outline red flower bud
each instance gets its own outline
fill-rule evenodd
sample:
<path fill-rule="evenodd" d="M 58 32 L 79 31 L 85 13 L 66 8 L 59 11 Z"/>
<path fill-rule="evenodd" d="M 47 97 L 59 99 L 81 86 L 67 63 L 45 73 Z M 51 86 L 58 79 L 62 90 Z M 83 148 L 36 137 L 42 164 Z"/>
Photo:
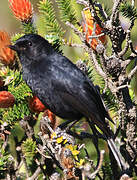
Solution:
<path fill-rule="evenodd" d="M 8 108 L 13 106 L 15 102 L 15 98 L 14 97 L 10 92 L 6 91 L 0 91 L 0 108 Z"/>
<path fill-rule="evenodd" d="M 46 108 L 39 99 L 35 96 L 33 96 L 29 101 L 29 107 L 32 112 L 41 113 L 39 112 L 43 112 L 47 109 Z"/>

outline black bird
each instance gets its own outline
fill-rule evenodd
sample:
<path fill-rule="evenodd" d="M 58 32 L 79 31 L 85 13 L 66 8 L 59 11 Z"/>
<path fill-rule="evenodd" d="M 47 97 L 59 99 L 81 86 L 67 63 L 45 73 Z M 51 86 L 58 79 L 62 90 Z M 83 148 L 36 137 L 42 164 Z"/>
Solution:
<path fill-rule="evenodd" d="M 56 115 L 60 117 L 71 121 L 78 120 L 84 117 L 88 118 L 90 122 L 91 122 L 98 126 L 103 132 L 106 137 L 108 144 L 116 159 L 120 168 L 125 170 L 125 164 L 120 153 L 117 149 L 115 144 L 114 144 L 112 131 L 109 128 L 104 118 L 106 118 L 112 121 L 105 107 L 98 91 L 89 78 L 74 64 L 70 60 L 59 53 L 55 50 L 49 42 L 42 37 L 38 35 L 34 34 L 28 34 L 30 35 L 25 35 L 16 41 L 15 45 L 9 47 L 17 52 L 22 65 L 23 73 L 23 78 L 36 96 L 40 99 L 45 106 Z"/>

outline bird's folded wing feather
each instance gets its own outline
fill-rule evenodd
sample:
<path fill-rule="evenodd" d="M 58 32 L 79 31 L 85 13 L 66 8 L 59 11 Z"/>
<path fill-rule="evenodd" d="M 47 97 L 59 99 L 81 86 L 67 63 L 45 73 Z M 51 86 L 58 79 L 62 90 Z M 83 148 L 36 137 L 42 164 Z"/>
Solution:
<path fill-rule="evenodd" d="M 75 109 L 84 115 L 84 116 L 89 117 L 93 114 L 99 114 L 99 106 L 102 106 L 98 103 L 102 103 L 102 102 L 94 86 L 88 82 L 88 80 L 86 77 L 81 79 L 79 79 L 76 77 L 66 72 L 65 73 L 65 77 L 62 69 L 55 71 L 54 76 L 53 85 L 56 92 L 66 103 L 71 105 Z"/>

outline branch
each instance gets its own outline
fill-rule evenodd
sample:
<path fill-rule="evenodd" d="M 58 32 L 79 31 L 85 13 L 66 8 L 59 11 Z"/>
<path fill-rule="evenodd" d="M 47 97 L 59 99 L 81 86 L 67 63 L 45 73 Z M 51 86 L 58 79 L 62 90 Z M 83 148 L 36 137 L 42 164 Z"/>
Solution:
<path fill-rule="evenodd" d="M 135 5 L 135 0 L 131 0 L 133 1 L 130 3 L 132 3 L 132 7 L 136 6 Z"/>
<path fill-rule="evenodd" d="M 84 48 L 84 45 L 80 44 L 73 43 L 69 42 L 65 42 L 65 39 L 63 42 L 64 45 L 69 45 L 67 46 L 71 47 Z"/>
<path fill-rule="evenodd" d="M 126 84 L 127 85 L 122 85 L 118 87 L 117 86 L 117 91 L 119 91 L 121 89 L 128 87 L 128 88 L 131 87 L 130 85 Z"/>
<path fill-rule="evenodd" d="M 92 51 L 89 47 L 87 50 L 87 51 L 90 55 L 92 58 L 91 60 L 93 63 L 97 72 L 105 79 L 107 79 L 107 76 L 102 69 L 99 64 L 97 60 L 96 55 L 93 51 L 93 49 Z"/>
<path fill-rule="evenodd" d="M 22 161 L 23 161 L 26 173 L 26 177 L 29 178 L 29 170 L 27 165 L 26 160 L 23 154 L 21 155 L 22 157 Z"/>
<path fill-rule="evenodd" d="M 66 24 L 68 26 L 72 29 L 73 29 L 76 34 L 80 37 L 81 41 L 85 43 L 86 40 L 85 39 L 82 33 L 82 32 L 79 31 L 74 25 L 67 21 Z"/>
<path fill-rule="evenodd" d="M 134 75 L 137 71 L 137 64 L 131 71 L 128 76 L 128 80 L 130 81 L 133 77 Z"/>
<path fill-rule="evenodd" d="M 102 21 L 98 16 L 96 11 L 95 4 L 92 0 L 89 0 L 90 6 L 91 4 L 92 13 L 94 18 L 101 28 L 104 28 L 104 25 Z"/>
<path fill-rule="evenodd" d="M 101 150 L 100 155 L 100 159 L 97 169 L 96 168 L 95 172 L 92 173 L 90 177 L 93 178 L 94 178 L 99 171 L 101 167 L 103 162 L 104 156 L 105 151 L 103 150 Z"/>
<path fill-rule="evenodd" d="M 75 27 L 74 25 L 68 22 L 66 22 L 66 26 L 67 25 L 72 29 L 73 29 L 75 33 L 79 36 L 81 40 L 84 44 L 84 50 L 85 48 L 88 53 L 89 53 L 90 57 L 94 58 L 90 60 L 93 62 L 93 63 L 95 67 L 95 68 L 100 75 L 105 79 L 107 78 L 105 73 L 104 73 L 102 69 L 98 63 L 96 57 L 96 56 L 92 49 L 87 47 L 87 45 L 85 45 L 86 40 L 85 39 L 82 33 L 76 28 Z"/>
<path fill-rule="evenodd" d="M 94 179 L 102 166 L 103 161 L 104 157 L 104 155 L 105 151 L 103 150 L 101 150 L 100 155 L 99 163 L 96 169 L 93 173 L 90 174 L 90 173 L 89 169 L 87 172 L 85 168 L 82 173 L 83 173 L 83 178 L 85 176 L 89 178 L 90 179 Z"/>
<path fill-rule="evenodd" d="M 27 180 L 33 180 L 37 179 L 39 174 L 40 174 L 41 170 L 41 168 L 39 166 L 31 177 L 27 178 Z"/>
<path fill-rule="evenodd" d="M 115 17 L 118 11 L 120 4 L 122 1 L 123 0 L 119 0 L 115 1 L 113 6 L 111 18 L 110 16 L 111 27 L 112 26 L 115 20 Z"/>
<path fill-rule="evenodd" d="M 127 174 L 123 174 L 120 178 L 120 180 L 134 180 L 127 175 Z"/>
<path fill-rule="evenodd" d="M 105 33 L 100 33 L 102 34 L 96 35 L 88 36 L 89 39 L 97 38 L 101 37 L 105 35 Z M 95 31 L 94 30 L 94 32 L 95 32 Z"/>
<path fill-rule="evenodd" d="M 89 7 L 89 3 L 87 1 L 81 0 L 80 0 L 75 1 L 79 4 L 81 4 L 85 6 L 85 7 Z"/>
<path fill-rule="evenodd" d="M 136 55 L 137 55 L 137 51 L 134 50 L 132 43 L 132 41 L 130 41 L 129 44 L 130 48 L 133 54 L 134 53 Z"/>
<path fill-rule="evenodd" d="M 126 43 L 124 48 L 118 55 L 121 57 L 126 53 L 129 47 L 130 41 L 130 30 L 127 30 L 126 38 L 124 39 L 126 39 Z"/>

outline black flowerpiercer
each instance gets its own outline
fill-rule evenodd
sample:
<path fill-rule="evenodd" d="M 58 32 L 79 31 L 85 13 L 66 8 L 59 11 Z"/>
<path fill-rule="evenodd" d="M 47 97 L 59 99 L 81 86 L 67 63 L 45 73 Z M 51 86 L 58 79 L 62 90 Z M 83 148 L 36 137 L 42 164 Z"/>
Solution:
<path fill-rule="evenodd" d="M 60 117 L 71 121 L 80 119 L 84 117 L 88 118 L 90 123 L 91 122 L 98 126 L 103 132 L 106 137 L 108 144 L 116 159 L 120 168 L 125 170 L 125 164 L 121 156 L 114 143 L 112 133 L 104 119 L 106 118 L 112 121 L 104 105 L 100 95 L 97 89 L 86 75 L 74 64 L 70 60 L 59 53 L 55 50 L 49 42 L 42 37 L 38 35 L 34 34 L 28 34 L 30 35 L 25 35 L 16 41 L 15 45 L 9 47 L 17 52 L 22 65 L 23 71 L 23 78 L 31 89 L 34 94 L 41 100 L 44 105 L 56 115 Z"/>

